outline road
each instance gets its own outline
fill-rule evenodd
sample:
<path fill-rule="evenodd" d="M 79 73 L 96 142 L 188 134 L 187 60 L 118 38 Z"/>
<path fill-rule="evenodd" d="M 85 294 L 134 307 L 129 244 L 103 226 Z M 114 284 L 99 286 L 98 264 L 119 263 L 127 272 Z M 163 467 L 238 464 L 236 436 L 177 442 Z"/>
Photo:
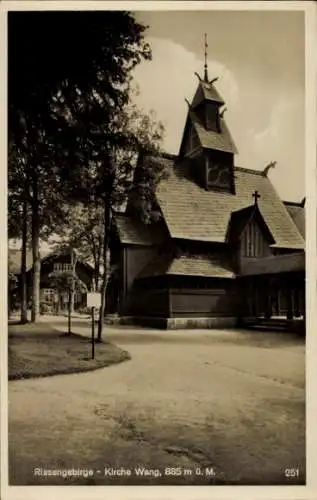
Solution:
<path fill-rule="evenodd" d="M 217 471 L 215 482 L 230 484 L 303 484 L 305 472 L 305 418 L 304 341 L 290 335 L 269 333 L 199 330 L 170 332 L 122 327 L 106 327 L 106 339 L 129 351 L 133 359 L 122 364 L 87 373 L 13 382 L 9 383 L 10 478 L 12 484 L 64 484 L 67 480 L 75 484 L 180 484 L 186 483 L 198 484 L 200 477 L 130 477 L 113 478 L 103 476 L 104 467 L 125 467 L 129 469 L 142 465 L 163 471 L 168 467 L 179 468 L 212 467 Z M 93 478 L 65 480 L 59 477 L 44 478 L 33 475 L 36 467 L 52 468 L 89 467 L 99 471 Z M 74 321 L 74 331 L 83 335 L 90 335 L 90 328 L 81 321 Z M 298 468 L 298 475 L 291 480 L 285 477 L 285 468 Z M 67 320 L 54 323 L 56 328 L 63 330 Z"/>

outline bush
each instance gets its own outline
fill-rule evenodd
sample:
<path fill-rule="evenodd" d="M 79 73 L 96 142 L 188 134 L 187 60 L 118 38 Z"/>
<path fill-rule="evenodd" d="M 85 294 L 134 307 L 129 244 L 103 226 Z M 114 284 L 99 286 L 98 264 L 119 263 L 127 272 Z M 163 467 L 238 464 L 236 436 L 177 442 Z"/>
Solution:
<path fill-rule="evenodd" d="M 79 306 L 81 307 L 78 307 L 76 311 L 81 314 L 87 314 L 87 315 L 91 313 L 90 308 L 88 308 L 84 306 Z"/>
<path fill-rule="evenodd" d="M 43 302 L 41 303 L 40 304 L 40 314 L 52 314 L 53 312 L 53 306 L 50 304 Z"/>

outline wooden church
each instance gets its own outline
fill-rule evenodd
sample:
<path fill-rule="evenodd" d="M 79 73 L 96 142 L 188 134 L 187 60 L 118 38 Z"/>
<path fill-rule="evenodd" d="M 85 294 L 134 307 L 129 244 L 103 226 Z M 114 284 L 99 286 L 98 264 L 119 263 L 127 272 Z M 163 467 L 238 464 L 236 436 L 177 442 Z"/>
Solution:
<path fill-rule="evenodd" d="M 224 101 L 215 86 L 216 79 L 210 81 L 205 60 L 204 77 L 198 77 L 198 87 L 189 108 L 178 156 L 164 154 L 157 158 L 148 157 L 141 159 L 150 167 L 152 162 L 165 162 L 169 175 L 159 183 L 156 193 L 156 201 L 161 214 L 160 221 L 146 226 L 127 213 L 114 215 L 112 232 L 111 261 L 116 271 L 112 274 L 108 291 L 108 312 L 115 312 L 140 324 L 169 328 L 186 327 L 229 327 L 243 321 L 262 318 L 283 317 L 289 320 L 304 317 L 305 305 L 305 236 L 304 199 L 302 203 L 282 202 L 268 176 L 271 164 L 262 171 L 248 169 L 235 166 L 236 146 L 224 119 Z"/>

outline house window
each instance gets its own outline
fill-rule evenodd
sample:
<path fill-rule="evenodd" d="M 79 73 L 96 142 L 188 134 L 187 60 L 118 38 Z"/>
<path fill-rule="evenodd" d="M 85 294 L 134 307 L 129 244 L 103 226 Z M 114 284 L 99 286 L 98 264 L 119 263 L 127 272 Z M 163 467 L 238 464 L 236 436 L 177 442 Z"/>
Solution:
<path fill-rule="evenodd" d="M 42 289 L 41 292 L 42 299 L 44 302 L 52 304 L 54 301 L 55 291 L 54 289 L 44 288 L 46 289 Z"/>
<path fill-rule="evenodd" d="M 56 262 L 58 263 L 54 263 L 54 272 L 65 272 L 72 271 L 72 264 L 70 263 L 60 263 Z"/>

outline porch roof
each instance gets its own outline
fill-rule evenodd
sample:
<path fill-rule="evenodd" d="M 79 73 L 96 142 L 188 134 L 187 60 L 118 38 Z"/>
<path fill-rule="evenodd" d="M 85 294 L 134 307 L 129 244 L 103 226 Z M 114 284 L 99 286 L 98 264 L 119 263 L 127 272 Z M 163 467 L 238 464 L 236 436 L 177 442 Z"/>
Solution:
<path fill-rule="evenodd" d="M 219 260 L 207 255 L 198 256 L 194 255 L 182 255 L 177 257 L 165 254 L 159 256 L 147 265 L 141 272 L 137 278 L 147 278 L 156 276 L 169 275 L 197 276 L 205 277 L 224 278 L 235 279 L 235 274 L 229 265 Z"/>
<path fill-rule="evenodd" d="M 281 255 L 265 257 L 260 259 L 249 259 L 244 262 L 241 267 L 240 276 L 246 276 L 270 274 L 275 274 L 305 271 L 305 252 L 299 252 L 297 253 L 293 253 Z"/>

